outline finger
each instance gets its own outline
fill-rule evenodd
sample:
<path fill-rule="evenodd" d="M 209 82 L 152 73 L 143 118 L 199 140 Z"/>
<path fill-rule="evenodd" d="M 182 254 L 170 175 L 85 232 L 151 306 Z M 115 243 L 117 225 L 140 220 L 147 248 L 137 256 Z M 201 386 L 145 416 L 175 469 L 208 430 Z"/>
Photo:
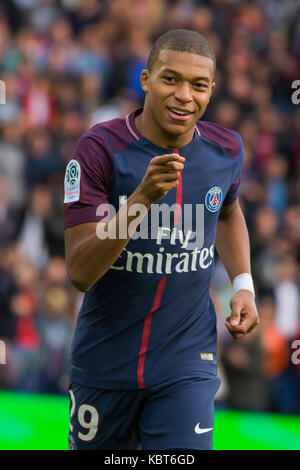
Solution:
<path fill-rule="evenodd" d="M 155 178 L 153 178 L 154 182 L 160 182 L 175 181 L 179 179 L 179 175 L 178 172 L 175 171 L 175 172 L 162 173 L 155 176 Z"/>
<path fill-rule="evenodd" d="M 157 165 L 162 165 L 172 161 L 184 162 L 185 160 L 185 158 L 175 153 L 170 153 L 172 154 L 168 154 L 160 156 L 159 156 L 152 158 L 151 163 Z"/>
<path fill-rule="evenodd" d="M 230 326 L 232 325 L 228 322 L 225 322 L 225 325 L 231 333 L 244 333 L 244 330 L 242 328 L 234 326 Z"/>
<path fill-rule="evenodd" d="M 229 324 L 225 323 L 225 325 L 231 335 L 234 339 L 236 339 L 242 335 L 242 333 L 239 333 L 235 331 L 233 331 Z"/>
<path fill-rule="evenodd" d="M 178 179 L 177 179 L 173 181 L 169 181 L 163 182 L 161 183 L 163 188 L 163 189 L 167 189 L 168 191 L 173 188 L 177 186 L 178 182 Z"/>
<path fill-rule="evenodd" d="M 241 313 L 240 318 L 240 322 L 238 326 L 239 331 L 243 333 L 246 333 L 250 328 L 254 328 L 259 324 L 259 320 L 256 312 L 248 312 L 245 314 L 246 313 Z"/>
<path fill-rule="evenodd" d="M 241 318 L 241 308 L 237 302 L 232 302 L 231 304 L 231 308 L 232 310 L 229 318 L 228 319 L 229 322 L 232 327 L 236 327 L 240 324 Z"/>
<path fill-rule="evenodd" d="M 232 330 L 230 327 L 231 326 L 226 325 L 227 328 L 229 332 L 234 339 L 238 339 L 242 337 L 249 332 L 244 332 Z"/>
<path fill-rule="evenodd" d="M 229 329 L 234 332 L 244 334 L 248 332 L 251 328 L 251 330 L 255 328 L 258 324 L 258 322 L 256 321 L 250 321 L 242 320 L 239 324 L 238 326 L 232 326 L 230 322 L 228 321 L 225 322 L 225 324 L 228 328 Z"/>
<path fill-rule="evenodd" d="M 246 332 L 250 330 L 251 329 L 255 328 L 258 324 L 257 318 L 255 318 L 252 316 L 247 316 L 241 323 L 241 331 Z"/>
<path fill-rule="evenodd" d="M 230 331 L 238 333 L 239 332 L 243 333 L 244 331 L 244 329 L 242 323 L 241 317 L 240 315 L 240 320 L 238 324 L 236 325 L 232 325 L 231 320 L 232 322 L 232 316 L 230 316 L 226 318 L 225 324 L 228 328 Z"/>
<path fill-rule="evenodd" d="M 235 339 L 237 339 L 249 333 L 254 330 L 259 323 L 259 321 L 256 321 L 249 326 L 250 327 L 245 327 L 244 325 L 237 328 L 233 328 L 227 320 L 225 323 L 225 325 L 231 334 Z"/>
<path fill-rule="evenodd" d="M 252 331 L 257 327 L 255 326 L 259 326 L 257 324 L 253 324 L 248 330 L 247 333 L 251 332 Z"/>
<path fill-rule="evenodd" d="M 172 174 L 177 176 L 180 177 L 181 172 L 183 168 L 182 164 L 179 163 L 171 162 L 176 164 L 172 165 L 159 165 L 161 166 L 156 165 L 149 168 L 148 173 L 150 176 L 151 174 L 154 179 L 158 177 L 159 178 L 164 177 L 164 175 Z"/>
<path fill-rule="evenodd" d="M 173 170 L 177 170 L 181 171 L 185 168 L 184 167 L 183 163 L 182 163 L 175 161 L 169 161 L 171 162 L 167 162 L 164 166 L 163 164 L 164 169 L 165 167 L 170 168 L 168 167 L 175 169 Z"/>

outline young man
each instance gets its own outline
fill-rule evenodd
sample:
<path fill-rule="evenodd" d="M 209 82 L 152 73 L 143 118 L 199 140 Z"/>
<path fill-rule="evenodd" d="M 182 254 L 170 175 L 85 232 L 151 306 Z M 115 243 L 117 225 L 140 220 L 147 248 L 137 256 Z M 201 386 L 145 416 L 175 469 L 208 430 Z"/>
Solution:
<path fill-rule="evenodd" d="M 146 95 L 144 107 L 126 117 L 96 125 L 81 137 L 67 167 L 65 182 L 65 233 L 67 270 L 72 283 L 80 290 L 86 292 L 79 315 L 73 340 L 70 377 L 70 447 L 78 449 L 212 449 L 214 396 L 219 386 L 216 357 L 216 321 L 214 308 L 209 296 L 215 245 L 233 283 L 235 292 L 231 302 L 231 313 L 225 324 L 235 339 L 251 331 L 258 323 L 251 276 L 248 233 L 237 197 L 243 154 L 241 139 L 237 133 L 208 122 L 199 121 L 207 106 L 214 89 L 215 56 L 207 40 L 196 32 L 184 30 L 172 30 L 160 37 L 151 51 L 146 69 L 141 74 L 141 85 Z M 169 221 L 160 216 L 155 223 L 155 209 L 173 207 Z M 143 224 L 144 236 L 135 236 Z M 110 209 L 110 218 L 104 218 Z"/>

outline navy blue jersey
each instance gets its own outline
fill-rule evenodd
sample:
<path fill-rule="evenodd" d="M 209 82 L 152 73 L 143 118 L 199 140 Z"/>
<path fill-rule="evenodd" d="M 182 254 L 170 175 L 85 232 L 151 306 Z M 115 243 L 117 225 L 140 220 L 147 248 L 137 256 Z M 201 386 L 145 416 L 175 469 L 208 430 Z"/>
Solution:
<path fill-rule="evenodd" d="M 153 205 L 143 220 L 144 230 L 149 236 L 132 238 L 117 260 L 102 278 L 98 280 L 85 295 L 78 317 L 72 344 L 70 380 L 83 385 L 108 389 L 143 389 L 186 377 L 217 375 L 216 346 L 216 314 L 209 294 L 214 262 L 214 246 L 218 218 L 222 205 L 232 203 L 237 198 L 243 155 L 241 138 L 236 132 L 209 122 L 198 121 L 192 141 L 181 149 L 168 149 L 157 146 L 141 135 L 135 124 L 135 116 L 143 110 L 137 110 L 125 118 L 97 124 L 82 136 L 75 148 L 67 168 L 65 182 L 65 227 L 104 219 L 103 204 L 109 204 L 118 211 L 121 203 L 134 192 L 141 181 L 152 158 L 175 151 L 185 158 L 184 168 L 177 187 L 169 191 L 157 204 L 175 205 L 168 226 L 162 217 L 152 218 Z M 199 223 L 203 229 L 203 237 L 192 244 L 192 236 L 199 232 Z M 184 221 L 191 225 L 191 230 L 184 231 Z"/>

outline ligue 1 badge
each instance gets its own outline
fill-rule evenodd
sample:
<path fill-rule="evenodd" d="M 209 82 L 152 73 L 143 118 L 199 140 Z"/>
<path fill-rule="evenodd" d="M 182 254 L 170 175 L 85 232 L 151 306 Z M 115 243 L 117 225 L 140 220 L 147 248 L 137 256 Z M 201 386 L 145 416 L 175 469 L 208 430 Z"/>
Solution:
<path fill-rule="evenodd" d="M 215 212 L 220 208 L 222 201 L 222 191 L 220 187 L 215 186 L 210 189 L 207 193 L 205 197 L 205 203 L 206 207 L 209 211 L 214 213 Z"/>
<path fill-rule="evenodd" d="M 68 164 L 66 170 L 64 184 L 65 193 L 64 198 L 64 203 L 68 203 L 78 201 L 80 196 L 80 185 L 81 171 L 80 164 L 73 158 Z"/>

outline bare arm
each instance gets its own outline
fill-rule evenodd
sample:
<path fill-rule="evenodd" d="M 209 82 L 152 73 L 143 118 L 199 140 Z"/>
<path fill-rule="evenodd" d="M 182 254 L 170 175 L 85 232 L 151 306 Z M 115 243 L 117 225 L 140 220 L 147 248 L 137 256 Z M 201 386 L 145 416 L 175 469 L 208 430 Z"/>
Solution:
<path fill-rule="evenodd" d="M 215 245 L 218 253 L 222 261 L 231 280 L 232 281 L 237 274 L 246 273 L 251 273 L 250 260 L 250 249 L 248 232 L 243 214 L 237 199 L 233 204 L 222 206 L 217 228 L 216 240 Z"/>
<path fill-rule="evenodd" d="M 103 276 L 110 267 L 116 260 L 129 241 L 130 237 L 122 238 L 124 239 L 109 237 L 109 231 L 119 233 L 119 226 L 125 222 L 126 228 L 131 222 L 136 228 L 141 219 L 134 216 L 127 216 L 127 211 L 124 205 L 113 219 L 109 223 L 101 222 L 91 222 L 78 225 L 65 229 L 66 262 L 68 275 L 71 281 L 76 288 L 81 291 L 87 291 L 99 278 Z M 136 203 L 141 203 L 141 199 L 134 193 L 128 200 L 127 208 Z M 102 231 L 108 234 L 107 239 L 99 239 L 98 234 Z M 112 229 L 115 223 L 115 230 Z M 145 209 L 143 216 L 147 211 Z"/>
<path fill-rule="evenodd" d="M 141 182 L 135 191 L 128 199 L 126 205 L 122 206 L 116 216 L 107 223 L 101 223 L 94 222 L 77 225 L 66 229 L 65 234 L 66 263 L 68 276 L 76 288 L 81 291 L 88 291 L 96 281 L 104 275 L 122 252 L 141 221 L 153 203 L 162 197 L 171 189 L 177 186 L 179 177 L 179 172 L 182 171 L 184 158 L 176 154 L 167 154 L 152 159 Z M 139 216 L 128 216 L 128 210 L 134 204 L 142 204 L 142 209 Z M 123 238 L 118 238 L 120 224 L 126 230 L 127 235 Z M 106 232 L 106 238 L 102 239 L 98 236 Z"/>
<path fill-rule="evenodd" d="M 243 214 L 237 199 L 233 204 L 227 205 L 222 207 L 217 228 L 216 240 L 215 245 L 218 253 L 231 280 L 231 281 L 238 275 L 244 273 L 251 273 L 250 258 L 250 249 L 248 232 Z M 235 293 L 230 302 L 231 308 L 231 314 L 226 320 L 225 324 L 232 335 L 236 339 L 253 330 L 259 323 L 258 315 L 253 294 L 247 290 L 240 290 Z"/>

